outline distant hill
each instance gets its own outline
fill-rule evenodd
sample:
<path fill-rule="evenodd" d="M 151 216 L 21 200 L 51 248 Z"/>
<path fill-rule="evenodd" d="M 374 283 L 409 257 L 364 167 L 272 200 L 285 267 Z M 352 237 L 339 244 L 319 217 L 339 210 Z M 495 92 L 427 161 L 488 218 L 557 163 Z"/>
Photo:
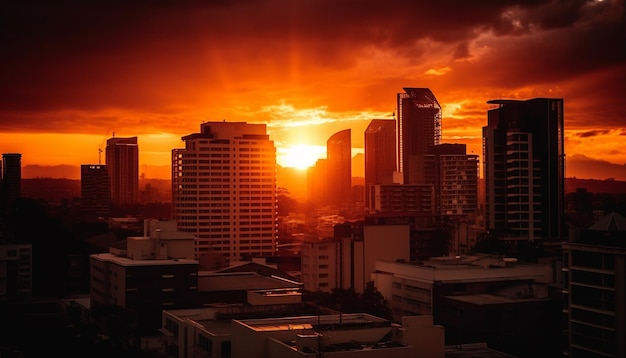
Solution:
<path fill-rule="evenodd" d="M 618 194 L 626 194 L 626 181 L 621 181 L 609 179 L 607 180 L 587 179 L 570 178 L 566 178 L 565 186 L 566 188 L 566 193 L 574 192 L 579 188 L 585 188 L 588 192 L 595 193 Z"/>

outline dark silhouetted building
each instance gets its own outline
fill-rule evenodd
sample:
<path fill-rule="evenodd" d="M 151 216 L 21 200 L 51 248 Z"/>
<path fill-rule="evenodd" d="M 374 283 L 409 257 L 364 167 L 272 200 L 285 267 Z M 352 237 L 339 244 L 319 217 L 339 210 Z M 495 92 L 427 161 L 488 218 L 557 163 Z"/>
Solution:
<path fill-rule="evenodd" d="M 573 357 L 626 357 L 626 351 L 626 275 L 626 218 L 614 212 L 603 217 L 587 229 L 571 229 L 569 242 L 563 242 L 563 292 L 565 323 L 564 331 L 567 344 L 564 348 L 564 356 Z"/>
<path fill-rule="evenodd" d="M 1 171 L 0 190 L 1 195 L 0 196 L 2 208 L 3 211 L 8 210 L 14 201 L 21 197 L 21 153 L 2 153 Z"/>
<path fill-rule="evenodd" d="M 106 166 L 108 169 L 111 188 L 111 199 L 114 204 L 119 205 L 135 204 L 138 200 L 139 190 L 139 171 L 138 148 L 137 137 L 123 138 L 114 137 L 107 140 L 106 153 Z"/>
<path fill-rule="evenodd" d="M 327 168 L 328 190 L 328 204 L 338 207 L 343 207 L 348 208 L 352 206 L 352 198 L 351 189 L 352 185 L 351 162 L 352 157 L 351 152 L 351 129 L 346 129 L 332 135 L 327 141 Z"/>
<path fill-rule="evenodd" d="M 553 98 L 537 98 L 528 100 L 494 100 L 487 102 L 496 106 L 488 111 L 488 124 L 483 129 L 483 164 L 486 196 L 486 206 L 485 221 L 486 229 L 502 238 L 514 240 L 534 241 L 540 239 L 545 243 L 552 240 L 560 242 L 565 235 L 564 219 L 565 213 L 564 137 L 563 99 Z"/>
<path fill-rule="evenodd" d="M 442 111 L 441 106 L 429 88 L 404 88 L 405 93 L 397 93 L 397 109 L 398 115 L 397 124 L 398 146 L 398 171 L 403 172 L 404 184 L 423 184 L 425 171 L 424 156 L 430 153 L 431 148 L 440 143 Z"/>
<path fill-rule="evenodd" d="M 108 171 L 106 165 L 92 164 L 83 164 L 81 167 L 81 212 L 83 216 L 90 219 L 107 218 L 110 216 L 111 206 L 111 192 Z"/>
<path fill-rule="evenodd" d="M 394 120 L 378 119 L 374 119 L 370 123 L 365 131 L 364 136 L 365 168 L 365 206 L 370 209 L 370 198 L 373 185 L 384 185 L 393 183 L 393 175 L 396 170 L 396 131 L 395 127 L 396 123 Z"/>

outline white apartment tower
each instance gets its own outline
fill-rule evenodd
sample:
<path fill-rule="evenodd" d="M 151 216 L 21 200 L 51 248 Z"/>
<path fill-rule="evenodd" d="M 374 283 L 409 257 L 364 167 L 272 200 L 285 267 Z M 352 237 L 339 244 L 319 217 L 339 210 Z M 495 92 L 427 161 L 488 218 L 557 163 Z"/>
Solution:
<path fill-rule="evenodd" d="M 200 260 L 204 257 L 224 256 L 227 261 L 234 261 L 253 256 L 272 256 L 276 249 L 277 225 L 276 159 L 274 142 L 269 139 L 265 124 L 251 124 L 243 122 L 203 122 L 200 133 L 193 133 L 181 138 L 185 143 L 185 149 L 172 149 L 172 200 L 173 220 L 177 221 L 178 230 L 196 234 L 196 258 Z"/>

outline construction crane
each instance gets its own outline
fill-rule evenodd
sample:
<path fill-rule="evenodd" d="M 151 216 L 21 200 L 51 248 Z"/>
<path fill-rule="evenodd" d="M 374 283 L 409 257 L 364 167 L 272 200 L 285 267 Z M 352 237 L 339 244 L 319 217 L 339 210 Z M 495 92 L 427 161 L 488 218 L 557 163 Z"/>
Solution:
<path fill-rule="evenodd" d="M 106 141 L 106 139 L 110 130 L 110 128 L 108 128 L 103 140 L 98 149 L 99 155 L 98 164 L 101 164 L 101 155 L 103 151 L 103 147 Z"/>

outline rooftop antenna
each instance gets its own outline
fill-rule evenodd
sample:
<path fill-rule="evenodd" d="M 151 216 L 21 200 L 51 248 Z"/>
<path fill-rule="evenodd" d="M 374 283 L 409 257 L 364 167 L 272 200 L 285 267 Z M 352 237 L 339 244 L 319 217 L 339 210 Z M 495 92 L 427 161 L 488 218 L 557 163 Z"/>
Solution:
<path fill-rule="evenodd" d="M 109 132 L 110 128 L 108 128 L 103 140 L 98 149 L 99 155 L 98 164 L 101 164 L 101 156 L 103 149 L 102 149 L 106 141 L 107 136 Z"/>

